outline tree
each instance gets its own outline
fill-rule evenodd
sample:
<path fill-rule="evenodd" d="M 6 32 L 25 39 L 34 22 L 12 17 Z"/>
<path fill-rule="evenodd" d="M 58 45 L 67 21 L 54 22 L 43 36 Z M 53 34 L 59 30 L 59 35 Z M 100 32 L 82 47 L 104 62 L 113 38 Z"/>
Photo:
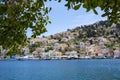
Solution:
<path fill-rule="evenodd" d="M 36 37 L 36 36 L 41 34 L 47 31 L 45 27 L 49 22 L 50 24 L 49 17 L 46 15 L 50 12 L 51 8 L 46 7 L 45 4 L 48 0 L 4 0 L 0 0 L 0 45 L 4 46 L 2 47 L 8 49 L 11 51 L 14 51 L 11 49 L 17 49 L 20 45 L 22 46 L 26 45 L 28 39 L 27 38 L 26 34 L 26 30 L 30 28 L 32 31 L 32 37 Z M 98 14 L 98 13 L 95 9 L 98 7 L 100 7 L 102 11 L 104 11 L 103 17 L 107 16 L 110 22 L 115 23 L 120 22 L 120 0 L 85 0 L 66 0 L 66 4 L 65 5 L 68 9 L 72 9 L 77 10 L 82 6 L 86 9 L 87 12 L 91 10 L 96 14 Z M 55 1 L 61 2 L 61 0 L 57 0 Z M 49 0 L 50 1 L 52 0 Z"/>
<path fill-rule="evenodd" d="M 103 12 L 104 10 L 104 14 L 102 14 L 102 18 L 103 17 L 107 16 L 109 21 L 113 23 L 117 23 L 120 22 L 120 0 L 96 0 L 98 1 L 94 0 L 67 0 L 67 3 L 64 5 L 69 9 L 71 9 L 78 10 L 82 5 L 84 9 L 85 8 L 87 13 L 88 12 L 91 10 L 94 10 L 92 11 L 96 14 L 98 14 L 98 11 L 97 13 L 96 8 L 99 7 Z M 62 0 L 58 0 L 60 1 Z"/>
<path fill-rule="evenodd" d="M 22 46 L 24 46 L 27 42 L 26 30 L 29 28 L 32 29 L 33 34 L 32 37 L 36 37 L 36 35 L 39 35 L 45 32 L 46 32 L 46 30 L 45 26 L 49 23 L 50 23 L 49 18 L 47 15 L 50 10 L 46 6 L 45 8 L 44 1 L 42 0 L 0 0 L 0 45 L 2 45 L 4 49 L 5 48 L 9 49 L 9 50 L 17 48 L 21 45 Z"/>

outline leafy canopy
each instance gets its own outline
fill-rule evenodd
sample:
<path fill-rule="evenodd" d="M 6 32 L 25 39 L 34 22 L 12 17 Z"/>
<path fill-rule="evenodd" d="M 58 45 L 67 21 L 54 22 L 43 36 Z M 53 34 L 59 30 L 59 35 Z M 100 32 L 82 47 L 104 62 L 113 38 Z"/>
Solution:
<path fill-rule="evenodd" d="M 45 8 L 44 1 L 42 0 L 0 0 L 0 45 L 2 45 L 4 49 L 5 48 L 9 48 L 7 49 L 12 50 L 19 47 L 20 45 L 23 46 L 27 43 L 27 39 L 26 32 L 28 28 L 31 28 L 32 29 L 32 33 L 33 33 L 32 37 L 36 37 L 36 35 L 40 35 L 41 33 L 46 32 L 46 30 L 45 26 L 49 23 L 50 23 L 49 18 L 47 15 L 50 10 L 50 8 L 46 7 Z"/>
<path fill-rule="evenodd" d="M 120 21 L 120 0 L 67 0 L 67 3 L 64 5 L 69 9 L 71 9 L 78 10 L 82 5 L 84 9 L 85 8 L 87 13 L 88 12 L 91 10 L 94 10 L 92 11 L 96 14 L 98 14 L 98 11 L 97 13 L 96 8 L 99 7 L 103 12 L 104 10 L 104 14 L 102 14 L 102 18 L 103 17 L 107 16 L 109 21 L 112 23 L 119 23 Z M 58 0 L 60 1 L 62 0 Z"/>
<path fill-rule="evenodd" d="M 50 23 L 48 15 L 49 11 L 50 13 L 51 8 L 46 7 L 45 4 L 48 0 L 0 0 L 0 45 L 2 45 L 4 49 L 5 48 L 10 49 L 8 50 L 13 51 L 18 47 L 26 45 L 27 41 L 26 31 L 28 28 L 32 29 L 32 37 L 36 37 L 36 36 L 41 34 L 45 32 L 46 32 L 46 30 L 45 26 L 49 23 Z M 103 17 L 107 16 L 109 21 L 113 23 L 119 23 L 120 21 L 120 0 L 66 0 L 65 6 L 69 9 L 72 9 L 77 10 L 82 6 L 86 9 L 86 13 L 87 12 L 91 10 L 96 14 L 98 14 L 98 12 L 96 10 L 97 7 L 100 7 L 102 11 L 104 11 Z M 61 2 L 61 0 L 57 0 L 55 1 Z M 50 0 L 49 0 L 49 1 L 53 2 Z"/>

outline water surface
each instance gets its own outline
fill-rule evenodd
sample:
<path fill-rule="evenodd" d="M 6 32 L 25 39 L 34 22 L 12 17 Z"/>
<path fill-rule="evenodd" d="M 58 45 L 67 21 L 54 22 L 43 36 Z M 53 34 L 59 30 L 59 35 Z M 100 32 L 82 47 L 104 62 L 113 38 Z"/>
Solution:
<path fill-rule="evenodd" d="M 44 61 L 46 60 L 24 61 L 0 61 L 0 80 L 120 80 L 120 60 L 118 59 L 97 59 L 93 60 L 48 60 Z"/>

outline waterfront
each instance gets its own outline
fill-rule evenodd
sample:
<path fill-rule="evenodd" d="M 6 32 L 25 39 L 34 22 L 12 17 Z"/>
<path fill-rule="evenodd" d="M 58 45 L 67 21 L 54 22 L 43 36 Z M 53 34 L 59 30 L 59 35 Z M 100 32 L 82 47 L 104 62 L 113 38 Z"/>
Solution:
<path fill-rule="evenodd" d="M 120 80 L 120 75 L 119 77 L 120 71 L 120 60 L 118 59 L 92 59 L 90 60 L 40 60 L 22 61 L 0 61 L 0 80 Z"/>

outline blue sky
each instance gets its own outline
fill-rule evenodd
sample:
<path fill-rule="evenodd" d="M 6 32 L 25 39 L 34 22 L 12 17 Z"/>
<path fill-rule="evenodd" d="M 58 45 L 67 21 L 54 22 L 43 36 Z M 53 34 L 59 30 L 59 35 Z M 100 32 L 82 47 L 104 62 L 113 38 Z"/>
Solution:
<path fill-rule="evenodd" d="M 48 6 L 52 7 L 52 9 L 50 13 L 49 14 L 50 20 L 52 23 L 47 25 L 46 28 L 47 30 L 48 31 L 40 36 L 44 35 L 47 36 L 55 34 L 61 32 L 66 31 L 68 29 L 72 29 L 78 26 L 85 25 L 87 25 L 92 24 L 101 20 L 105 20 L 108 18 L 104 17 L 101 17 L 101 15 L 103 12 L 98 8 L 97 7 L 98 15 L 96 15 L 92 12 L 94 11 L 86 12 L 86 9 L 82 8 L 82 7 L 78 10 L 77 11 L 70 9 L 71 10 L 66 10 L 68 9 L 64 6 L 65 2 L 66 1 L 64 1 L 60 3 L 59 3 L 56 1 L 50 1 L 52 2 L 48 2 L 47 1 L 46 6 Z M 31 32 L 32 31 L 28 30 L 27 36 L 30 37 L 31 33 Z"/>

